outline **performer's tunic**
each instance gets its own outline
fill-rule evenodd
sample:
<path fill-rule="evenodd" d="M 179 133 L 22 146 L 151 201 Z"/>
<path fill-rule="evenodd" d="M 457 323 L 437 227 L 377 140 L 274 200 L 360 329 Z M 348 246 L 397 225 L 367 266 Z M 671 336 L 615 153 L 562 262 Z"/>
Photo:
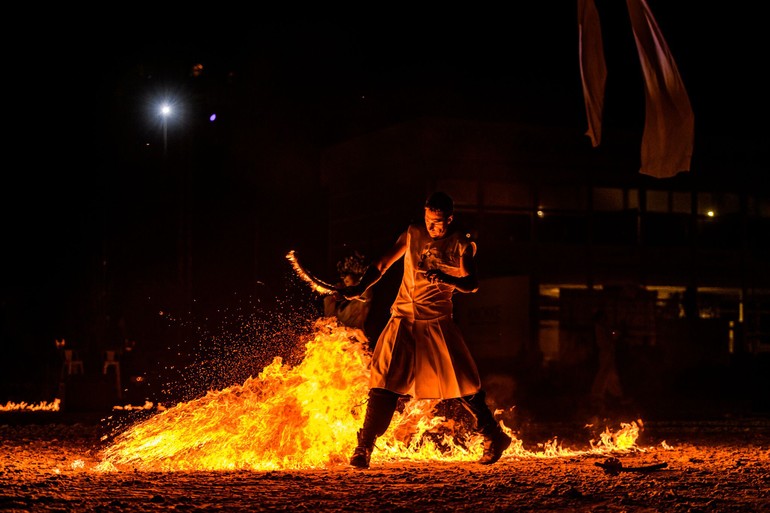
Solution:
<path fill-rule="evenodd" d="M 403 278 L 397 296 L 391 307 L 391 316 L 377 342 L 372 357 L 369 387 L 384 388 L 397 393 L 410 395 L 416 399 L 445 399 L 466 396 L 479 392 L 481 384 L 477 367 L 458 327 L 452 319 L 454 285 L 443 283 L 430 283 L 426 278 L 425 270 L 437 269 L 454 276 L 462 277 L 461 256 L 468 251 L 475 253 L 476 245 L 463 233 L 451 232 L 441 239 L 433 240 L 424 225 L 408 226 Z"/>

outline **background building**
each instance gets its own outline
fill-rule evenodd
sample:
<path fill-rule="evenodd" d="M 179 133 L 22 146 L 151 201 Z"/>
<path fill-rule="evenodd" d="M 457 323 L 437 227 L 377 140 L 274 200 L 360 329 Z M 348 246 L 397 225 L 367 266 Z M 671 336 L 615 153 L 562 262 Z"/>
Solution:
<path fill-rule="evenodd" d="M 630 395 L 654 401 L 662 395 L 728 391 L 760 385 L 757 365 L 766 365 L 770 349 L 770 197 L 764 191 L 684 172 L 670 179 L 656 179 L 635 173 L 633 160 L 586 150 L 578 133 L 519 124 L 426 117 L 363 135 L 327 149 L 322 160 L 322 178 L 329 191 L 329 263 L 352 247 L 374 255 L 386 249 L 409 221 L 422 219 L 421 203 L 431 190 L 447 191 L 456 201 L 457 218 L 478 241 L 482 286 L 475 296 L 457 295 L 456 313 L 488 379 L 509 375 L 529 394 L 545 385 L 546 376 L 557 379 L 565 390 L 587 390 L 593 373 L 593 313 L 604 308 L 618 334 L 622 376 Z M 387 305 L 380 305 L 374 332 L 387 319 Z M 379 294 L 391 301 L 396 284 L 390 281 Z"/>

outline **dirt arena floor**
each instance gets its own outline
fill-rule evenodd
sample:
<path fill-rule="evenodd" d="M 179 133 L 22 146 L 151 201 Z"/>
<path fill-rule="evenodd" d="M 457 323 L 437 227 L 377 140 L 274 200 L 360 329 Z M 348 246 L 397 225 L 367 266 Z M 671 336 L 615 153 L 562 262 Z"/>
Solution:
<path fill-rule="evenodd" d="M 0 417 L 0 510 L 15 512 L 160 512 L 249 511 L 376 512 L 505 511 L 694 512 L 770 512 L 770 418 L 755 418 L 650 422 L 644 425 L 633 451 L 615 454 L 530 458 L 505 456 L 496 464 L 487 467 L 475 463 L 423 462 L 386 463 L 363 471 L 343 466 L 324 470 L 204 472 L 103 472 L 95 470 L 103 446 L 103 426 L 93 420 L 65 418 L 40 420 L 32 414 Z M 588 441 L 584 426 L 568 422 L 519 425 L 518 438 L 531 447 L 557 436 L 563 445 L 580 451 L 582 440 Z"/>

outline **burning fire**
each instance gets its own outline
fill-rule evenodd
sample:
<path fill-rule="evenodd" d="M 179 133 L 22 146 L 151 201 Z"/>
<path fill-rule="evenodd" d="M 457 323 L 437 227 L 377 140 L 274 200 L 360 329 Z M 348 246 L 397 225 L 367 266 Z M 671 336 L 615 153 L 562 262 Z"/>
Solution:
<path fill-rule="evenodd" d="M 276 470 L 328 468 L 347 464 L 356 442 L 356 433 L 362 425 L 368 389 L 368 365 L 370 357 L 359 331 L 338 325 L 334 318 L 320 318 L 306 341 L 304 358 L 291 368 L 278 356 L 256 376 L 248 378 L 243 384 L 208 392 L 202 397 L 176 405 L 130 427 L 116 436 L 111 445 L 104 449 L 97 470 L 112 471 L 128 469 L 142 471 L 253 470 Z M 475 461 L 482 455 L 482 437 L 458 422 L 435 413 L 439 401 L 412 400 L 396 413 L 387 432 L 377 440 L 377 447 L 372 455 L 372 464 L 409 460 Z M 515 440 L 502 457 L 552 457 L 633 450 L 639 433 L 638 423 L 625 424 L 618 433 L 605 432 L 600 443 L 592 442 L 590 451 L 572 451 L 561 447 L 556 440 L 542 445 L 541 451 L 527 451 L 506 425 L 501 426 Z"/>
<path fill-rule="evenodd" d="M 0 404 L 0 411 L 59 411 L 61 402 L 57 397 L 53 402 L 42 401 L 42 402 L 34 404 L 30 404 L 26 402 L 14 403 L 16 402 L 7 402 L 4 406 Z"/>
<path fill-rule="evenodd" d="M 319 279 L 309 274 L 298 261 L 295 250 L 291 250 L 286 256 L 287 260 L 291 263 L 293 269 L 298 276 L 309 285 L 316 292 L 322 294 L 329 294 L 335 290 L 334 286 Z"/>

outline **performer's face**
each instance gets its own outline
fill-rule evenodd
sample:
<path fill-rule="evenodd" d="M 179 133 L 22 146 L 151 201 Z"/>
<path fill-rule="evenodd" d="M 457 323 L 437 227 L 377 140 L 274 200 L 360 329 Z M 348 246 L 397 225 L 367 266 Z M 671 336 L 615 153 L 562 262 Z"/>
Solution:
<path fill-rule="evenodd" d="M 431 210 L 427 208 L 425 210 L 425 215 L 424 219 L 427 230 L 432 239 L 437 239 L 443 237 L 447 232 L 449 225 L 452 220 L 452 215 L 446 216 L 441 212 Z"/>

